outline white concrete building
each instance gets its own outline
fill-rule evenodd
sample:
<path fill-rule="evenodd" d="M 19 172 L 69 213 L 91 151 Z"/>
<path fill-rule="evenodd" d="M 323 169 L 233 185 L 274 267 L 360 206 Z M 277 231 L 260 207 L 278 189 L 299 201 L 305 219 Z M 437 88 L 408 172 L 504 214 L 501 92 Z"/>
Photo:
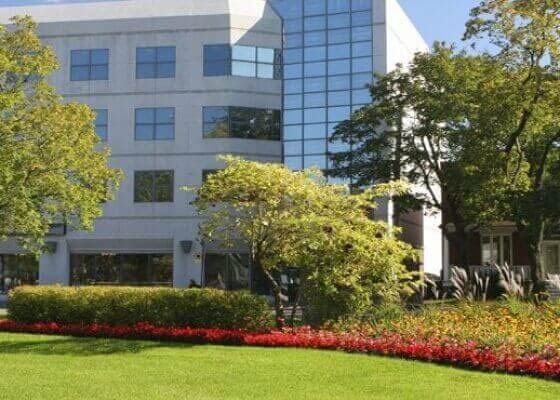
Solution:
<path fill-rule="evenodd" d="M 65 99 L 85 103 L 98 111 L 97 132 L 112 150 L 111 165 L 123 170 L 126 176 L 115 201 L 106 204 L 93 232 L 68 231 L 59 226 L 47 240 L 54 251 L 41 257 L 38 280 L 40 284 L 159 284 L 183 287 L 193 283 L 232 288 L 261 286 L 241 254 L 223 254 L 217 249 L 203 249 L 197 241 L 199 218 L 189 204 L 193 197 L 180 187 L 200 185 L 205 171 L 220 168 L 216 155 L 233 154 L 256 160 L 283 161 L 295 169 L 314 166 L 327 167 L 327 152 L 336 151 L 327 141 L 334 125 L 371 100 L 364 85 L 371 81 L 373 72 L 389 72 L 396 63 L 408 63 L 414 53 L 428 48 L 396 0 L 147 0 L 126 0 L 107 2 L 0 8 L 0 23 L 7 24 L 12 15 L 31 15 L 38 23 L 41 38 L 55 49 L 62 66 L 51 79 Z M 421 213 L 412 218 L 406 238 L 424 250 L 424 269 L 438 274 L 441 269 L 441 236 L 438 217 L 427 217 Z M 32 261 L 14 255 L 21 251 L 14 242 L 0 244 L 0 292 L 20 283 L 34 281 Z M 380 217 L 391 221 L 391 204 L 381 210 Z M 285 62 L 282 81 L 281 51 Z M 280 119 L 282 113 L 283 146 Z"/>

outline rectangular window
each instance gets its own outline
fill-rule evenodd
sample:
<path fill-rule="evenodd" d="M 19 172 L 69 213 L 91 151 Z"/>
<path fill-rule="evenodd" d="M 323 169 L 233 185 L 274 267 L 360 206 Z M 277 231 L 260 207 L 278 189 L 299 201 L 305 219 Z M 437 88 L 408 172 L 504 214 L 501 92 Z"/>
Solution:
<path fill-rule="evenodd" d="M 84 50 L 71 50 L 71 80 L 74 81 L 102 80 L 109 80 L 109 49 L 86 49 Z"/>
<path fill-rule="evenodd" d="M 135 139 L 140 141 L 153 140 L 173 140 L 175 132 L 175 109 L 171 107 L 165 107 L 161 108 L 140 108 L 135 110 Z"/>
<path fill-rule="evenodd" d="M 203 136 L 206 138 L 241 138 L 263 140 L 280 140 L 280 110 L 250 108 L 246 107 L 203 107 Z"/>
<path fill-rule="evenodd" d="M 25 285 L 35 285 L 38 283 L 39 275 L 39 261 L 35 256 L 31 255 L 5 254 L 0 254 L 0 293 L 6 293 L 10 290 L 18 286 Z"/>
<path fill-rule="evenodd" d="M 134 176 L 134 201 L 138 203 L 155 202 L 173 202 L 174 194 L 174 171 L 170 170 L 160 170 L 156 171 L 135 171 Z"/>
<path fill-rule="evenodd" d="M 276 49 L 264 48 L 252 46 L 238 45 L 218 44 L 216 45 L 205 45 L 203 50 L 204 60 L 204 76 L 225 76 L 229 75 L 245 77 L 254 77 L 268 79 L 282 79 L 281 56 L 281 52 Z"/>
<path fill-rule="evenodd" d="M 96 116 L 94 124 L 95 126 L 95 131 L 99 138 L 103 141 L 107 141 L 108 137 L 108 109 L 95 109 Z"/>
<path fill-rule="evenodd" d="M 172 286 L 173 280 L 173 254 L 71 254 L 71 284 L 76 286 L 93 285 L 116 285 L 139 286 Z"/>
<path fill-rule="evenodd" d="M 512 255 L 512 240 L 511 235 L 505 234 L 486 234 L 481 236 L 481 259 L 483 265 L 492 265 L 496 264 L 501 265 L 507 264 L 511 266 L 513 262 Z"/>
<path fill-rule="evenodd" d="M 136 79 L 175 78 L 176 61 L 176 48 L 171 46 L 166 47 L 141 47 L 136 49 Z"/>
<path fill-rule="evenodd" d="M 246 290 L 250 288 L 250 260 L 247 254 L 230 253 L 220 254 L 212 254 L 210 253 L 205 255 L 204 270 L 204 286 L 226 290 Z"/>

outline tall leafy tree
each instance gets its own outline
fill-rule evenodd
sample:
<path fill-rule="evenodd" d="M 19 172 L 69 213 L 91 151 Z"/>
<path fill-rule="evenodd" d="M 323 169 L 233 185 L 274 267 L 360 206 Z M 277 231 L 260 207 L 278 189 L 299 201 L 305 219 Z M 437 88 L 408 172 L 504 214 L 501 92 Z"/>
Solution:
<path fill-rule="evenodd" d="M 98 141 L 93 126 L 94 112 L 85 105 L 74 103 L 64 103 L 47 81 L 48 76 L 59 67 L 53 50 L 42 43 L 36 34 L 36 24 L 28 17 L 16 17 L 10 27 L 0 26 L 0 150 L 0 241 L 14 235 L 31 248 L 38 249 L 51 223 L 56 222 L 67 222 L 81 229 L 91 229 L 95 218 L 101 214 L 101 203 L 111 198 L 119 182 L 120 172 L 107 167 L 109 152 L 97 148 Z"/>
<path fill-rule="evenodd" d="M 415 198 L 437 212 L 443 212 L 447 220 L 442 229 L 459 251 L 461 267 L 469 266 L 469 235 L 472 229 L 495 221 L 507 211 L 502 200 L 510 181 L 501 167 L 506 158 L 499 150 L 503 143 L 500 127 L 512 123 L 508 111 L 510 99 L 495 101 L 502 98 L 513 73 L 502 63 L 486 55 L 474 57 L 463 53 L 456 53 L 453 48 L 438 44 L 431 53 L 417 55 L 407 68 L 401 66 L 385 76 L 378 76 L 370 87 L 373 103 L 354 113 L 350 119 L 337 127 L 331 140 L 341 140 L 351 145 L 352 151 L 332 155 L 334 167 L 330 174 L 350 178 L 358 185 L 370 185 L 399 178 L 408 181 L 415 189 Z M 404 209 L 410 206 L 404 202 Z"/>
<path fill-rule="evenodd" d="M 519 178 L 528 180 L 528 186 L 513 188 L 511 192 L 512 216 L 528 244 L 532 263 L 532 280 L 538 283 L 547 277 L 542 260 L 543 241 L 547 227 L 557 222 L 560 217 L 560 206 L 552 199 L 558 199 L 558 165 L 560 146 L 560 69 L 558 63 L 560 59 L 560 3 L 556 0 L 483 0 L 480 5 L 472 10 L 465 37 L 468 41 L 486 36 L 496 48 L 495 58 L 517 72 L 517 79 L 511 81 L 507 93 L 515 99 L 515 105 L 508 110 L 516 122 L 504 130 L 504 145 L 502 149 L 505 156 L 519 162 L 508 164 L 514 182 Z M 521 162 L 528 166 L 523 174 L 512 174 Z"/>
<path fill-rule="evenodd" d="M 195 205 L 205 218 L 201 226 L 201 238 L 205 241 L 215 241 L 223 245 L 242 244 L 248 249 L 253 266 L 266 277 L 274 295 L 277 318 L 280 326 L 284 318 L 279 272 L 286 266 L 299 268 L 307 293 L 308 305 L 321 305 L 311 299 L 329 300 L 334 307 L 339 299 L 338 309 L 343 315 L 371 305 L 374 297 L 393 298 L 407 289 L 412 277 L 407 271 L 405 262 L 415 257 L 414 251 L 406 244 L 397 240 L 387 224 L 370 220 L 368 212 L 376 206 L 371 199 L 388 191 L 399 191 L 400 187 L 395 183 L 376 192 L 365 192 L 358 195 L 349 195 L 345 187 L 327 184 L 317 171 L 294 172 L 279 164 L 262 163 L 231 157 L 224 157 L 226 168 L 210 175 L 202 186 L 196 189 Z M 334 309 L 327 317 L 335 315 Z"/>

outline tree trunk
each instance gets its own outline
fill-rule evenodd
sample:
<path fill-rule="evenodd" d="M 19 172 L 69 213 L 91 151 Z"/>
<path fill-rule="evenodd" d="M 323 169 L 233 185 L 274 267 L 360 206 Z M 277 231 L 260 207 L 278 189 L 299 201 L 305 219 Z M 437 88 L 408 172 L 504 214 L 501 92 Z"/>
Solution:
<path fill-rule="evenodd" d="M 281 293 L 281 287 L 276 281 L 270 272 L 270 271 L 261 268 L 268 280 L 271 285 L 274 298 L 274 304 L 276 317 L 275 319 L 277 328 L 282 329 L 285 323 L 285 316 Z"/>
<path fill-rule="evenodd" d="M 545 266 L 542 259 L 543 241 L 544 241 L 545 223 L 539 218 L 535 220 L 528 229 L 525 229 L 525 234 L 528 246 L 529 254 L 531 262 L 531 279 L 533 283 L 534 290 L 538 292 L 543 289 L 543 285 L 546 278 Z"/>

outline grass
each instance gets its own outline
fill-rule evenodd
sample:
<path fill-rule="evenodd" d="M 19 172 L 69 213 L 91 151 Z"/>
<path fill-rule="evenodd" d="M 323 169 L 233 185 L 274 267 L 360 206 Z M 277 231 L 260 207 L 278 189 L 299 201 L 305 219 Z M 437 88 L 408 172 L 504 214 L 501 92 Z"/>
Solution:
<path fill-rule="evenodd" d="M 447 399 L 560 399 L 560 383 L 529 378 L 474 372 L 429 364 L 337 352 L 290 349 L 273 349 L 242 347 L 194 346 L 141 341 L 109 340 L 0 333 L 0 363 L 3 367 L 0 377 L 0 398 L 4 400 L 17 399 L 109 399 L 113 400 L 124 399 L 274 399 Z"/>

